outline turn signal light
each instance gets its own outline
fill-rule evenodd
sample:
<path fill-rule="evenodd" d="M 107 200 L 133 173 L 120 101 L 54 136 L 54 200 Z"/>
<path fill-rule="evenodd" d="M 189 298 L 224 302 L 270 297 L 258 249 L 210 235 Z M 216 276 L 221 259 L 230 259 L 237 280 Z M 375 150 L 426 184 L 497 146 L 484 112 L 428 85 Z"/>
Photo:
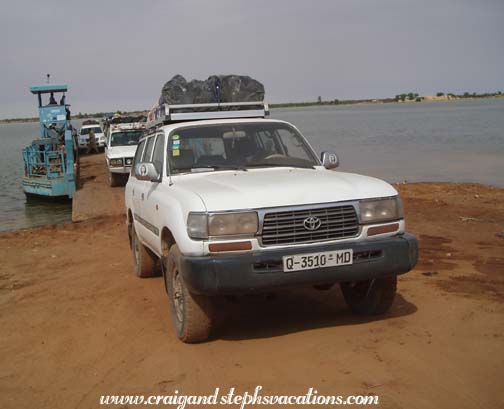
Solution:
<path fill-rule="evenodd" d="M 210 252 L 217 252 L 238 251 L 242 251 L 251 250 L 252 248 L 252 243 L 249 241 L 245 241 L 241 242 L 219 243 L 210 244 L 209 247 Z"/>
<path fill-rule="evenodd" d="M 367 237 L 385 233 L 394 232 L 398 230 L 399 228 L 399 223 L 392 223 L 394 224 L 389 224 L 380 226 L 370 227 L 367 232 Z"/>

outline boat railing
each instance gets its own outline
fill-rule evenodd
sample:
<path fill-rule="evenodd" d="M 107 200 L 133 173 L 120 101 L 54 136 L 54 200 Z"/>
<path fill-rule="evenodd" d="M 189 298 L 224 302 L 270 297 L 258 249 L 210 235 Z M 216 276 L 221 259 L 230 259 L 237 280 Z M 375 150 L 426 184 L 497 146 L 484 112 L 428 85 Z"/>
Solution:
<path fill-rule="evenodd" d="M 66 173 L 66 169 L 65 154 L 64 150 L 45 150 L 35 149 L 32 147 L 28 147 L 23 150 L 23 155 L 25 166 L 25 173 L 27 177 L 44 177 L 49 179 L 60 178 Z"/>

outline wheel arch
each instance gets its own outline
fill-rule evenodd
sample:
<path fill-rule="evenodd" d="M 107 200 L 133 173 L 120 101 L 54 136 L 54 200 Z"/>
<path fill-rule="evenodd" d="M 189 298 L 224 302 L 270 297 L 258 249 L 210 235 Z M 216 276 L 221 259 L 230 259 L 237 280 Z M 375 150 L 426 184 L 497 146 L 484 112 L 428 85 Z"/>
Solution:
<path fill-rule="evenodd" d="M 173 244 L 177 244 L 174 236 L 168 227 L 167 228 L 166 226 L 162 228 L 161 235 L 161 248 L 162 256 L 165 257 L 167 256 L 170 249 Z"/>

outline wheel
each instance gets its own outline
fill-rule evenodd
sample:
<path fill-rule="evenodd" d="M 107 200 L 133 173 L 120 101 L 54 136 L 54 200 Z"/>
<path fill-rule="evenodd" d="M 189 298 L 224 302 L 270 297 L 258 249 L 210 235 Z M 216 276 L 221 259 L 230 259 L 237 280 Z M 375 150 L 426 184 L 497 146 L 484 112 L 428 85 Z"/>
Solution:
<path fill-rule="evenodd" d="M 132 227 L 131 238 L 135 272 L 137 276 L 143 278 L 147 277 L 151 277 L 155 275 L 154 266 L 155 266 L 155 262 L 154 258 L 140 241 L 136 232 L 133 226 Z"/>
<path fill-rule="evenodd" d="M 108 178 L 110 187 L 115 187 L 122 186 L 124 181 L 124 180 L 121 174 L 117 174 L 115 173 L 109 172 L 109 176 Z"/>
<path fill-rule="evenodd" d="M 377 315 L 386 313 L 390 308 L 395 298 L 397 283 L 397 276 L 392 276 L 378 279 L 347 283 L 341 283 L 341 288 L 345 301 L 353 313 L 364 315 Z"/>
<path fill-rule="evenodd" d="M 178 338 L 185 343 L 192 343 L 201 342 L 207 340 L 211 331 L 213 314 L 213 304 L 211 298 L 203 295 L 192 294 L 187 288 L 185 284 L 179 267 L 180 253 L 176 244 L 171 246 L 166 262 L 165 275 L 165 283 L 170 303 L 172 319 L 175 327 Z"/>

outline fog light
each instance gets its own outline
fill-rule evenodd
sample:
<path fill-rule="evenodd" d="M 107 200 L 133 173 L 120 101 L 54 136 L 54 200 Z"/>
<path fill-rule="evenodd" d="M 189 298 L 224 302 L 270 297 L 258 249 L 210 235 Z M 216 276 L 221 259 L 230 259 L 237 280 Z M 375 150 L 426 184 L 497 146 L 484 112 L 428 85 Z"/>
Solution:
<path fill-rule="evenodd" d="M 389 224 L 380 226 L 370 227 L 367 231 L 367 237 L 372 236 L 380 234 L 388 233 L 397 231 L 399 228 L 399 223 L 392 223 L 394 224 Z"/>

